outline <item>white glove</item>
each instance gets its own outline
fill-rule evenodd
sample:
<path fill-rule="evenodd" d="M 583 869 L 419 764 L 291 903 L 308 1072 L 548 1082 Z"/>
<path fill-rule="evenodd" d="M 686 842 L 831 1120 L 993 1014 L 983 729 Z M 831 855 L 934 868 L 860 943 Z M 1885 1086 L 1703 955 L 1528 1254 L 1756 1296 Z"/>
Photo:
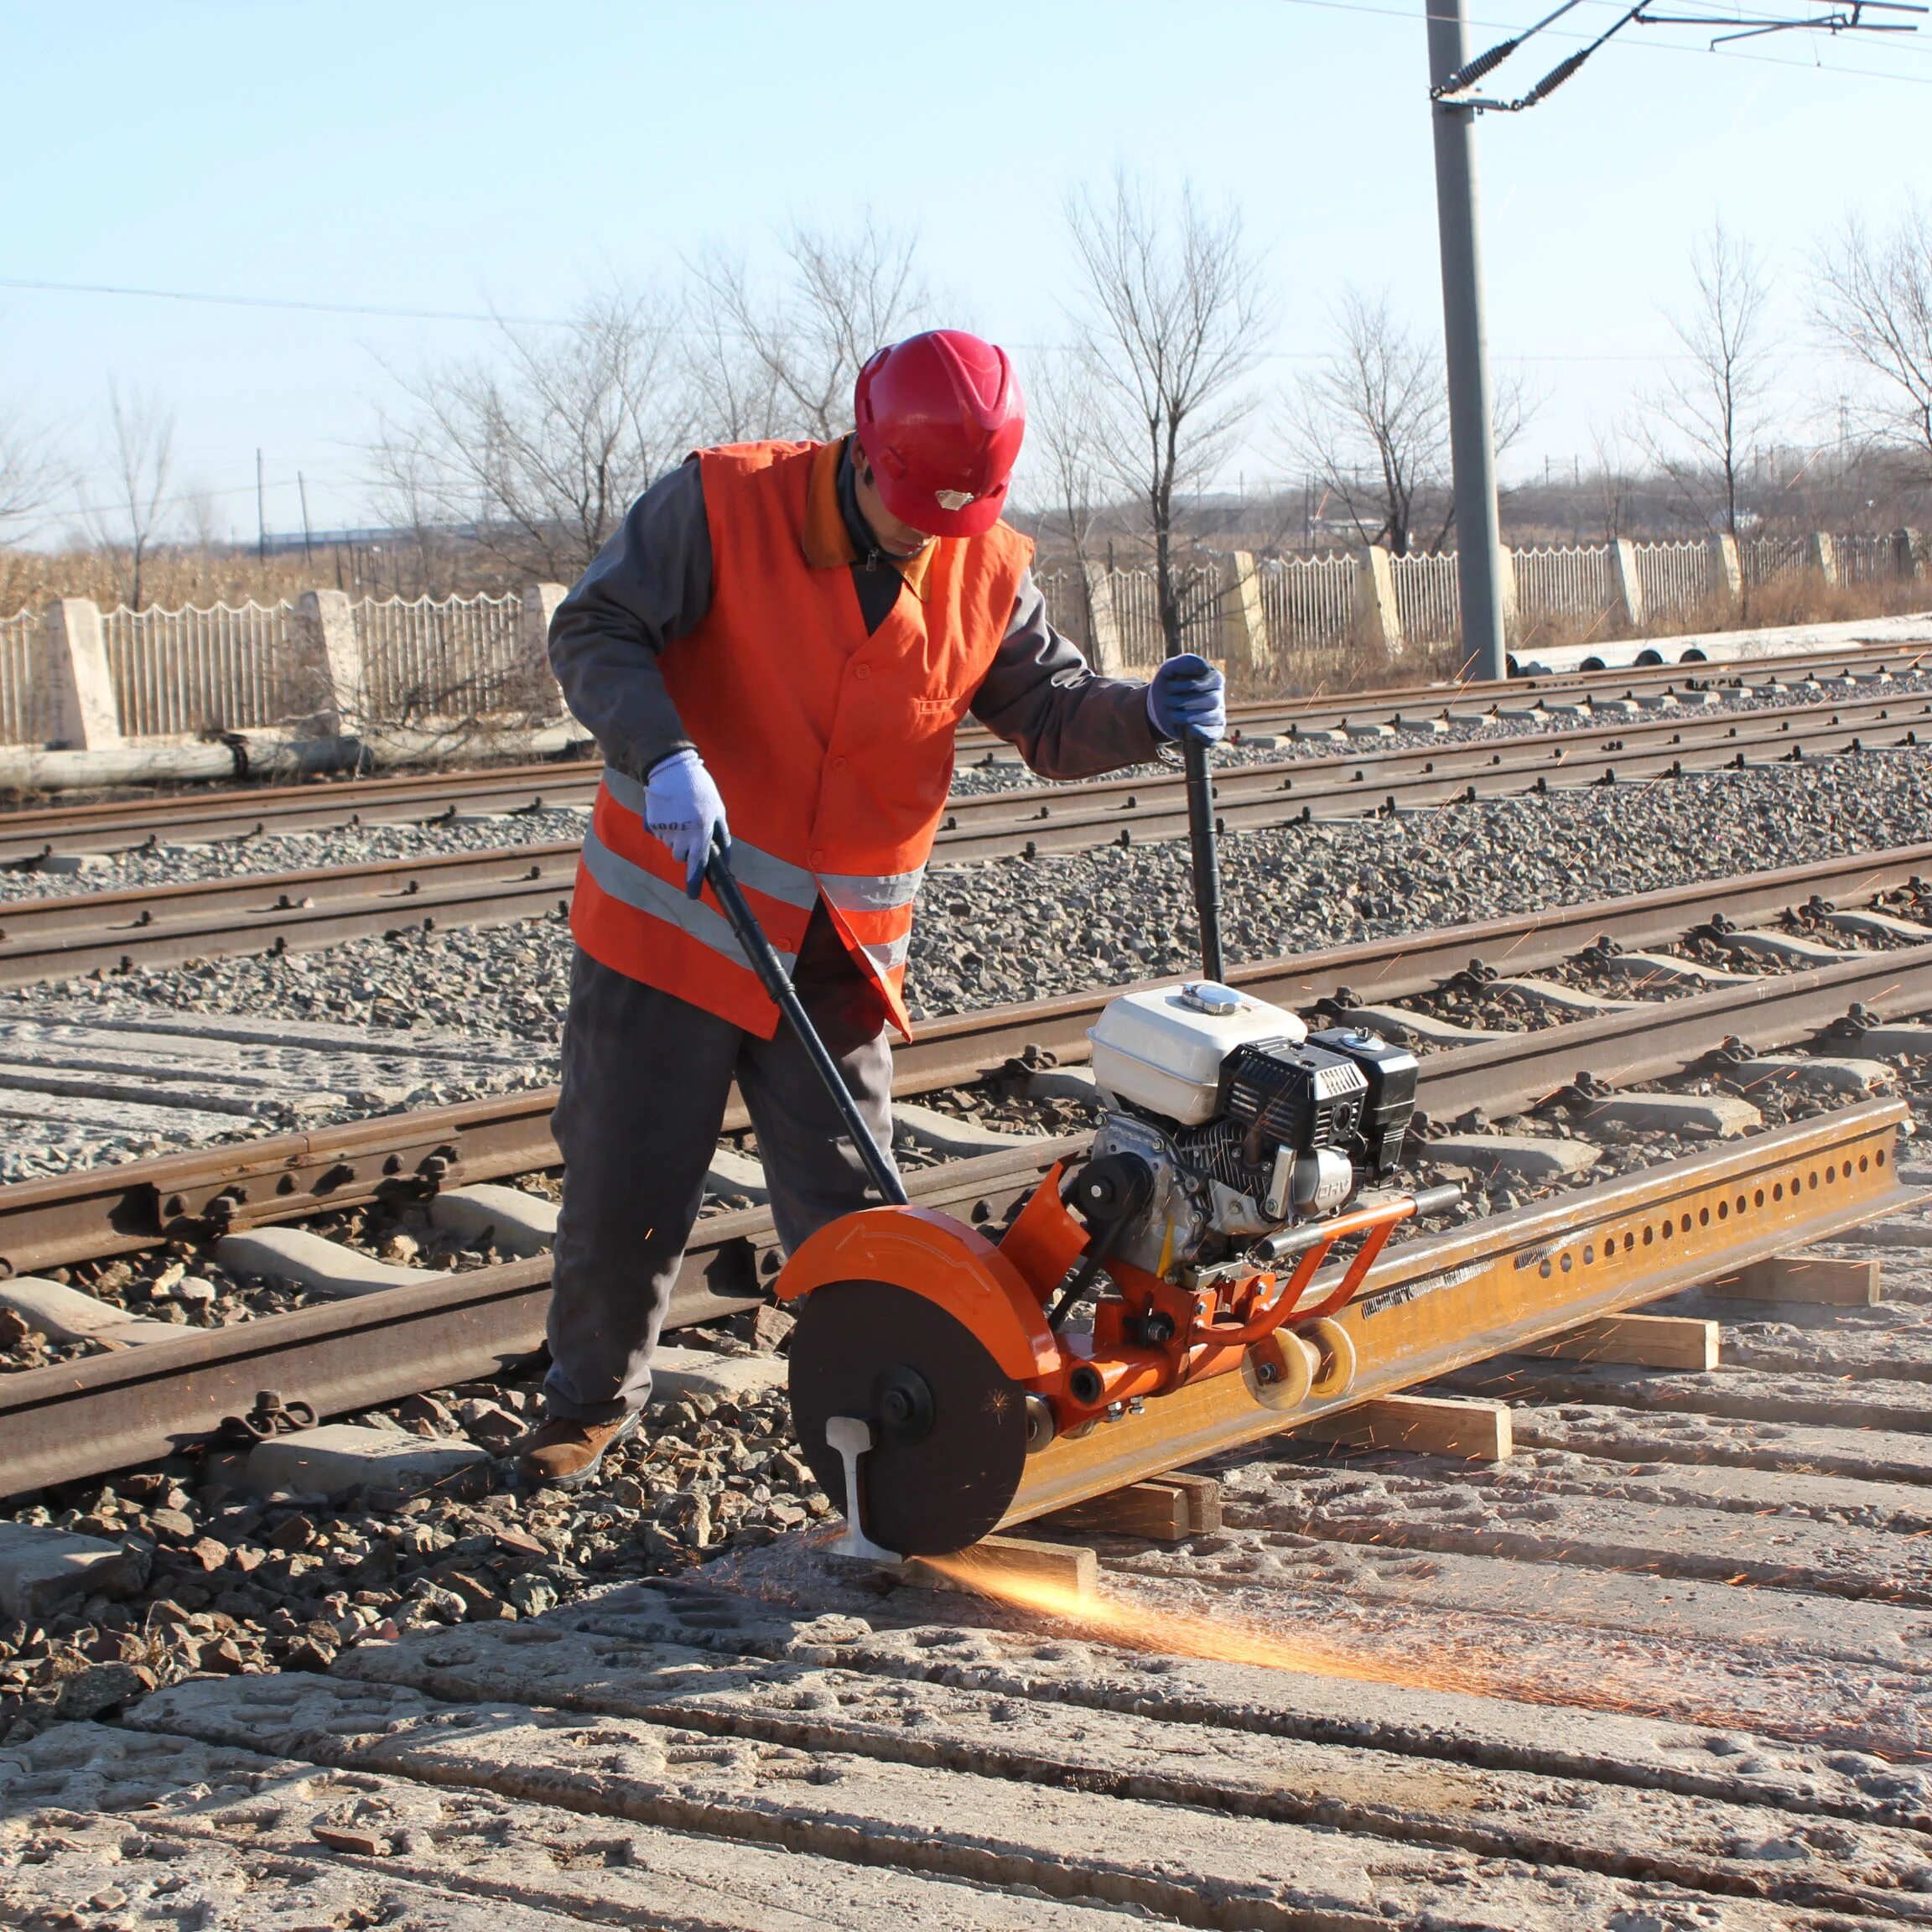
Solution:
<path fill-rule="evenodd" d="M 647 773 L 645 819 L 648 830 L 666 844 L 685 869 L 687 895 L 694 900 L 699 897 L 715 832 L 721 834 L 728 850 L 730 836 L 724 802 L 712 777 L 697 750 L 685 748 L 661 761 Z"/>

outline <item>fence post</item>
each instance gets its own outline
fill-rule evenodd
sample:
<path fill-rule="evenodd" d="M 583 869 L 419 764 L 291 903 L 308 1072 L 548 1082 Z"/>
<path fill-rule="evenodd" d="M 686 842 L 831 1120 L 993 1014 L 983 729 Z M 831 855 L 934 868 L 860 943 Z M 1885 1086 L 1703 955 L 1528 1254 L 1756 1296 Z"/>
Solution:
<path fill-rule="evenodd" d="M 549 700 L 546 714 L 563 716 L 564 709 L 561 690 L 549 668 L 548 640 L 552 618 L 568 593 L 567 587 L 553 582 L 533 581 L 525 584 L 522 594 L 522 644 L 528 672 L 533 709 L 540 693 Z"/>
<path fill-rule="evenodd" d="M 1091 621 L 1092 636 L 1091 662 L 1093 669 L 1103 675 L 1116 678 L 1125 673 L 1118 621 L 1113 599 L 1111 570 L 1090 559 L 1083 564 Z"/>
<path fill-rule="evenodd" d="M 1924 549 L 1922 532 L 1910 527 L 1901 527 L 1892 533 L 1893 572 L 1902 580 L 1914 580 L 1923 574 L 1922 558 Z"/>
<path fill-rule="evenodd" d="M 1227 554 L 1223 560 L 1220 611 L 1223 650 L 1231 665 L 1252 671 L 1272 669 L 1275 661 L 1253 553 L 1236 550 Z"/>
<path fill-rule="evenodd" d="M 1400 613 L 1396 600 L 1390 553 L 1381 545 L 1370 543 L 1356 553 L 1354 610 L 1369 642 L 1380 646 L 1393 655 L 1400 653 L 1404 641 Z"/>
<path fill-rule="evenodd" d="M 301 592 L 297 602 L 297 622 L 308 641 L 320 699 L 317 727 L 329 735 L 343 735 L 360 728 L 366 718 L 366 673 L 351 603 L 346 593 L 335 589 Z"/>
<path fill-rule="evenodd" d="M 1647 621 L 1646 603 L 1634 546 L 1630 540 L 1619 538 L 1613 539 L 1607 547 L 1613 616 L 1633 631 L 1640 631 Z"/>
<path fill-rule="evenodd" d="M 60 599 L 49 605 L 41 627 L 49 709 L 49 741 L 57 747 L 89 750 L 117 747 L 123 740 L 100 610 L 91 600 Z"/>
<path fill-rule="evenodd" d="M 1806 566 L 1815 571 L 1827 587 L 1836 587 L 1839 578 L 1834 540 L 1829 532 L 1814 532 L 1808 535 L 1806 550 Z"/>
<path fill-rule="evenodd" d="M 1709 539 L 1712 589 L 1734 603 L 1742 598 L 1743 589 L 1742 563 L 1737 541 L 1728 532 L 1716 533 Z"/>

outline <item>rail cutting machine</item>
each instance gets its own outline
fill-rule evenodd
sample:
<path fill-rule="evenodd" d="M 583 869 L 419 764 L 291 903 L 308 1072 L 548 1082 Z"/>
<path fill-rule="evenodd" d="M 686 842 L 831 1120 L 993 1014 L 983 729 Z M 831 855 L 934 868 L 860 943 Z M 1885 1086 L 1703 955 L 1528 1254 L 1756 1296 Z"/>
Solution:
<path fill-rule="evenodd" d="M 805 1241 L 779 1275 L 775 1292 L 798 1317 L 790 1357 L 790 1397 L 799 1444 L 823 1487 L 845 1504 L 844 1554 L 891 1558 L 956 1552 L 997 1528 L 1015 1497 L 1028 1457 L 1059 1436 L 1079 1436 L 1158 1407 L 1177 1390 L 1211 1377 L 1239 1374 L 1259 1404 L 1282 1411 L 1346 1390 L 1355 1373 L 1353 1345 L 1332 1315 L 1349 1301 L 1401 1221 L 1449 1205 L 1460 1190 L 1364 1193 L 1397 1166 L 1414 1109 L 1418 1064 L 1410 1053 L 1371 1033 L 1345 1029 L 1310 1033 L 1297 1015 L 1208 978 L 1128 993 L 1108 1004 L 1091 1031 L 1093 1071 L 1108 1109 L 1085 1161 L 1054 1166 L 997 1240 L 949 1215 L 911 1205 L 742 898 L 720 848 L 707 875 L 745 949 L 818 1066 L 886 1204 L 844 1216 Z M 1208 965 L 1219 969 L 1218 900 L 1204 759 L 1189 758 L 1196 884 Z M 1346 1265 L 1322 1272 L 1341 1242 L 1358 1241 Z"/>

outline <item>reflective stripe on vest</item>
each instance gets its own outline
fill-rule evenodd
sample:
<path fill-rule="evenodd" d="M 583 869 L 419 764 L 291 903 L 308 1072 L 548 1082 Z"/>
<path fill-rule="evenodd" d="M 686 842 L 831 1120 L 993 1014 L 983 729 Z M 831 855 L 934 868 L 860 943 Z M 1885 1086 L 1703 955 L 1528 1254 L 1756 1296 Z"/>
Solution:
<path fill-rule="evenodd" d="M 915 901 L 926 869 L 922 866 L 911 872 L 892 875 L 819 875 L 817 882 L 830 905 L 843 911 L 874 912 L 891 911 L 901 906 L 910 906 Z"/>
<path fill-rule="evenodd" d="M 732 841 L 730 866 L 740 884 L 807 911 L 817 897 L 818 885 L 810 872 L 740 840 Z M 647 787 L 615 768 L 606 766 L 602 775 L 604 786 L 616 802 L 645 820 Z"/>
<path fill-rule="evenodd" d="M 686 935 L 745 970 L 754 969 L 723 914 L 610 849 L 592 829 L 586 833 L 582 852 L 584 867 L 602 891 L 626 904 L 680 928 Z M 748 878 L 752 867 L 740 865 L 740 854 L 776 866 L 785 863 L 739 844 L 733 849 L 734 868 Z M 795 963 L 796 953 L 778 951 L 778 957 L 788 974 Z"/>
<path fill-rule="evenodd" d="M 909 956 L 911 935 L 909 932 L 884 943 L 861 943 L 861 949 L 877 974 L 882 978 L 900 971 L 905 965 Z"/>
<path fill-rule="evenodd" d="M 733 839 L 730 858 L 733 872 L 743 886 L 798 912 L 808 913 L 822 892 L 848 944 L 878 983 L 896 1016 L 902 1004 L 902 976 L 909 953 L 913 903 L 925 870 L 891 875 L 831 875 L 821 878 L 743 839 Z M 734 967 L 755 971 L 723 915 L 707 899 L 692 900 L 678 883 L 613 849 L 593 827 L 585 834 L 583 870 L 595 886 L 623 905 L 665 922 Z M 667 849 L 644 826 L 646 787 L 615 768 L 606 767 L 602 778 L 610 806 L 621 810 L 634 829 L 634 849 L 659 857 L 667 871 L 676 873 Z M 797 954 L 779 942 L 773 946 L 788 974 L 795 964 Z"/>

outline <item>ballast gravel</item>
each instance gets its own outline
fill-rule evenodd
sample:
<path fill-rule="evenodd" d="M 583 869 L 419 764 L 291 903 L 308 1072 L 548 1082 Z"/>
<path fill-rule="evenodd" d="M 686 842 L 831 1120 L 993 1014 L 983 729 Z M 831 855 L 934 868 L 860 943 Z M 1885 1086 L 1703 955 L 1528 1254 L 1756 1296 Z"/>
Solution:
<path fill-rule="evenodd" d="M 1932 832 L 1932 771 L 1919 751 L 1863 752 L 1825 761 L 1447 806 L 1419 813 L 1231 834 L 1221 845 L 1225 939 L 1231 960 L 1249 960 L 1919 842 Z M 321 952 L 233 958 L 104 975 L 0 994 L 0 1016 L 29 1016 L 49 1005 L 123 1015 L 236 1014 L 392 1029 L 441 1028 L 527 1050 L 528 1062 L 471 1087 L 454 1080 L 438 1097 L 447 1100 L 552 1076 L 565 1003 L 570 946 L 567 922 L 556 915 L 512 925 L 354 940 Z M 907 977 L 915 1019 L 1190 971 L 1198 960 L 1187 849 L 1168 844 L 934 868 L 926 880 Z M 107 1135 L 79 1159 L 117 1160 L 137 1151 Z M 347 1104 L 315 1114 L 311 1124 L 385 1110 Z M 29 1121 L 8 1129 L 1 1143 L 35 1135 Z"/>
<path fill-rule="evenodd" d="M 424 859 L 578 839 L 589 821 L 588 804 L 535 810 L 424 812 L 420 818 L 351 823 L 307 832 L 246 834 L 94 854 L 84 870 L 60 873 L 0 865 L 0 902 L 55 896 L 135 890 L 247 875 Z M 1431 719 L 1441 730 L 1399 728 L 1355 737 L 1326 730 L 1296 736 L 1287 725 L 1270 731 L 1258 725 L 1216 750 L 1219 768 L 1438 748 L 1446 745 L 1602 730 L 1616 720 L 1608 712 L 1544 712 L 1533 689 L 1486 715 L 1458 702 L 1456 691 L 1446 686 L 1415 707 L 1416 720 Z M 1932 694 L 1932 673 L 1908 673 L 1885 679 L 1770 682 L 1701 689 L 1687 676 L 1685 706 L 1645 707 L 1644 721 L 1762 712 L 1840 699 Z M 1032 787 L 1041 782 L 1010 748 L 1002 746 L 958 766 L 951 787 L 953 797 L 973 797 Z M 1115 774 L 1122 778 L 1172 776 L 1179 767 L 1171 749 L 1161 760 Z"/>

